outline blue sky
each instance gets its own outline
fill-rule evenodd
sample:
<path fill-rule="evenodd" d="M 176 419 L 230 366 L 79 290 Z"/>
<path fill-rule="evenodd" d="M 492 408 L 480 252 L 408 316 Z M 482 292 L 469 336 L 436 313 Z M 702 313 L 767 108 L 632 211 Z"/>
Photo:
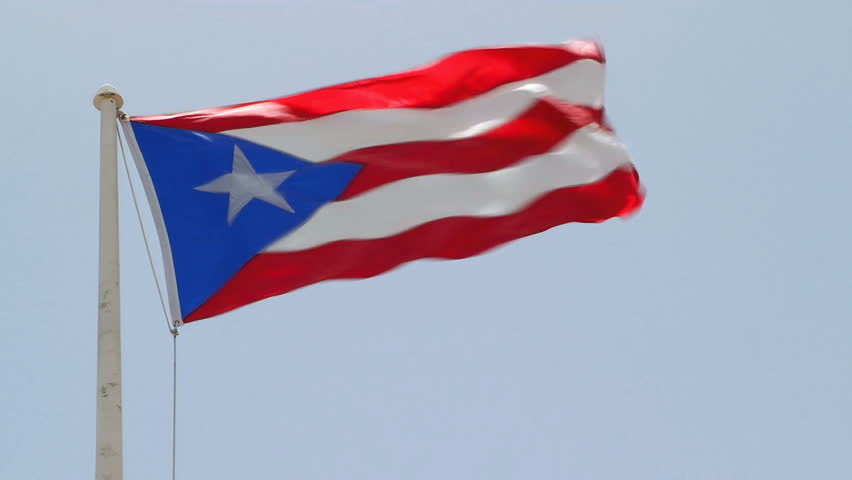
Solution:
<path fill-rule="evenodd" d="M 649 194 L 644 209 L 629 221 L 564 226 L 462 262 L 417 262 L 372 280 L 320 284 L 188 326 L 180 337 L 178 478 L 424 479 L 446 478 L 705 479 L 846 479 L 852 477 L 852 258 L 850 146 L 852 4 L 844 1 L 649 2 L 309 0 L 82 2 L 18 2 L 0 14 L 4 162 L 1 180 L 3 273 L 0 277 L 0 479 L 89 479 L 94 473 L 98 118 L 90 97 L 103 82 L 119 86 L 129 114 L 152 114 L 256 100 L 420 65 L 448 52 L 479 46 L 593 37 L 603 42 L 608 54 L 607 108 L 613 124 L 632 154 Z M 125 479 L 167 478 L 170 472 L 170 338 L 164 325 L 128 190 L 121 177 Z"/>

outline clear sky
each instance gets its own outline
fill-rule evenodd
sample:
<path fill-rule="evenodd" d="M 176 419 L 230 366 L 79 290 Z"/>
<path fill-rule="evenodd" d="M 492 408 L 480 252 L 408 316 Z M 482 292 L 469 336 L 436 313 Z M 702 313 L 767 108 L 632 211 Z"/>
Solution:
<path fill-rule="evenodd" d="M 827 479 L 852 479 L 852 228 L 849 223 L 852 86 L 852 4 L 848 0 L 701 2 L 663 1 L 476 0 L 80 1 L 7 2 L 0 14 L 2 128 L 0 322 L 0 479 L 93 479 L 94 468 L 97 257 L 98 115 L 90 99 L 103 82 L 121 88 L 129 114 L 152 114 L 257 100 L 416 66 L 451 51 L 480 46 L 594 37 L 602 41 L 608 54 L 607 107 L 613 125 L 630 150 L 648 192 L 646 205 L 635 218 L 598 225 L 566 225 L 469 260 L 417 262 L 372 280 L 323 283 L 187 326 L 179 338 L 179 479 L 433 480 L 438 479 Z M 171 339 L 165 328 L 124 177 L 121 182 L 125 448 L 125 479 L 169 478 Z"/>

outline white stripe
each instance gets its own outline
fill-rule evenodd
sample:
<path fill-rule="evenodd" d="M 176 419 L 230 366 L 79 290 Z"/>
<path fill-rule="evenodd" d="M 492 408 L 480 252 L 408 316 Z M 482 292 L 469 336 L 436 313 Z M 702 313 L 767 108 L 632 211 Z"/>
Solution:
<path fill-rule="evenodd" d="M 408 178 L 382 186 L 349 200 L 331 203 L 323 207 L 301 227 L 264 250 L 277 252 L 303 250 L 342 239 L 369 239 L 390 236 L 430 221 L 448 217 L 468 216 L 473 217 L 492 217 L 510 214 L 521 209 L 547 192 L 561 188 L 586 184 L 600 180 L 621 165 L 629 163 L 629 159 L 623 147 L 615 137 L 596 126 L 587 126 L 577 131 L 549 153 L 530 157 L 520 164 L 492 172 L 476 174 L 438 174 Z"/>
<path fill-rule="evenodd" d="M 471 137 L 513 119 L 542 97 L 555 97 L 569 103 L 598 107 L 602 106 L 604 65 L 593 60 L 584 59 L 540 76 L 505 85 L 484 94 L 448 107 L 433 109 L 409 109 L 353 110 L 309 120 L 225 131 L 221 133 L 241 138 L 298 156 L 310 161 L 320 162 L 349 151 L 370 146 L 406 142 Z"/>

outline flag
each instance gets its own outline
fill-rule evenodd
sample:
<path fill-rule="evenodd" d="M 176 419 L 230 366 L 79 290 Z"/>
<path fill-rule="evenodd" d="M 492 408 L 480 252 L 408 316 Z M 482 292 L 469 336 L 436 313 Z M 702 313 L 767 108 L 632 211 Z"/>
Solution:
<path fill-rule="evenodd" d="M 496 246 L 570 222 L 599 222 L 636 211 L 644 199 L 638 176 L 625 151 L 603 119 L 604 56 L 596 43 L 580 41 L 556 45 L 516 46 L 462 51 L 410 71 L 332 86 L 265 101 L 165 115 L 128 117 L 122 124 L 146 190 L 160 238 L 173 317 L 183 323 L 210 317 L 258 300 L 326 280 L 368 278 L 420 258 L 457 259 L 479 254 Z"/>

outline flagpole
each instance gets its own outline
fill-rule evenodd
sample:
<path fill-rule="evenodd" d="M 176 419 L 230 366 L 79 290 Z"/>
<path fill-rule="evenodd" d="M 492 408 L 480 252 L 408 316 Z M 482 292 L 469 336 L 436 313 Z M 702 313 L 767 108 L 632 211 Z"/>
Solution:
<path fill-rule="evenodd" d="M 117 185 L 117 137 L 116 122 L 118 110 L 123 104 L 123 99 L 117 90 L 109 85 L 105 85 L 96 92 L 93 102 L 101 114 L 100 133 L 99 277 L 98 282 L 98 328 L 96 426 L 96 461 L 95 480 L 122 480 L 122 413 L 121 372 L 119 258 L 118 190 Z"/>

